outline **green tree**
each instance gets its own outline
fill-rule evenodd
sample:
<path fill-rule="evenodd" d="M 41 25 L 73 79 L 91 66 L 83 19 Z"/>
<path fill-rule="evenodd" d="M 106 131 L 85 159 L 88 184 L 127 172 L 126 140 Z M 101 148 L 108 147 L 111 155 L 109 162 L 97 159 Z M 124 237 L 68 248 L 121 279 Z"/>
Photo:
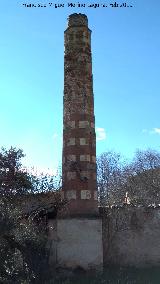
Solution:
<path fill-rule="evenodd" d="M 49 205 L 50 209 L 56 210 L 61 207 L 62 203 L 59 195 L 57 192 L 53 194 L 51 192 L 55 188 L 53 179 L 48 177 L 37 177 L 30 174 L 23 170 L 21 160 L 24 156 L 23 151 L 12 147 L 8 150 L 2 148 L 0 155 L 0 256 L 0 283 L 44 283 L 49 276 L 48 263 L 46 244 L 47 238 L 45 222 L 46 222 L 46 212 Z M 45 193 L 50 191 L 49 202 L 44 199 Z"/>
<path fill-rule="evenodd" d="M 30 190 L 32 189 L 32 185 L 31 178 L 28 174 L 28 173 L 23 171 L 21 168 L 22 167 L 21 160 L 24 156 L 24 154 L 22 150 L 11 147 L 9 150 L 2 148 L 1 152 L 0 153 L 0 192 L 6 196 L 18 194 L 22 194 L 26 193 Z"/>

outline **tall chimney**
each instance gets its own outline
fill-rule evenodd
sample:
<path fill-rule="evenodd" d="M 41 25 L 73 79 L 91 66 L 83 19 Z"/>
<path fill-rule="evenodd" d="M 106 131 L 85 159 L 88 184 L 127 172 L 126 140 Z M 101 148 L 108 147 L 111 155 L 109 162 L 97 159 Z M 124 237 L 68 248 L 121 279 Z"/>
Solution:
<path fill-rule="evenodd" d="M 62 174 L 62 192 L 64 196 L 68 201 L 68 212 L 69 216 L 86 215 L 95 215 L 98 213 L 97 190 L 96 165 L 96 142 L 95 127 L 94 106 L 93 85 L 92 66 L 91 43 L 91 31 L 88 27 L 88 20 L 86 15 L 82 14 L 71 14 L 68 19 L 68 26 L 64 33 L 65 46 L 64 61 L 64 79 L 63 116 L 63 151 Z"/>

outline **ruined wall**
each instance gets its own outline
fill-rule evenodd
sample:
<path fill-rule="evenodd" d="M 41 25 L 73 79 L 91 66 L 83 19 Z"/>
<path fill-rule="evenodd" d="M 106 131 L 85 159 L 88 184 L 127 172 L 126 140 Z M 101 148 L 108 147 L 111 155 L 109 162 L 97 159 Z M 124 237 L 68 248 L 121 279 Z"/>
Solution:
<path fill-rule="evenodd" d="M 101 210 L 102 220 L 102 234 L 101 231 L 101 218 L 97 219 L 79 219 L 49 220 L 49 232 L 48 247 L 50 250 L 50 263 L 53 267 L 57 263 L 61 264 L 63 259 L 66 266 L 71 264 L 71 259 L 76 264 L 76 259 L 80 265 L 86 269 L 88 264 L 93 262 L 95 266 L 98 265 L 102 266 L 102 255 L 104 266 L 112 265 L 125 266 L 134 266 L 138 267 L 149 266 L 160 266 L 160 207 L 154 208 L 147 208 L 141 207 L 139 208 L 126 206 L 124 207 L 110 209 L 106 208 Z M 101 247 L 101 239 L 103 243 L 103 251 Z M 57 227 L 57 222 L 59 223 Z"/>
<path fill-rule="evenodd" d="M 120 208 L 105 209 L 103 213 L 103 242 L 104 264 L 106 266 L 110 264 L 129 266 L 136 266 L 138 267 L 143 266 L 160 265 L 160 207 L 154 208 L 146 208 L 142 207 L 138 208 L 125 206 Z"/>

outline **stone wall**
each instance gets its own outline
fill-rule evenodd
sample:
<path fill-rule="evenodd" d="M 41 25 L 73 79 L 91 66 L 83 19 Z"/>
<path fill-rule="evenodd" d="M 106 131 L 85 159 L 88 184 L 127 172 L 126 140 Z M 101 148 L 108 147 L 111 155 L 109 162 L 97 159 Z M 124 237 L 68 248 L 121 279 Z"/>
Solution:
<path fill-rule="evenodd" d="M 98 270 L 102 270 L 103 264 L 103 255 L 102 232 L 102 218 L 67 218 L 65 219 L 57 219 L 49 220 L 48 226 L 49 230 L 48 247 L 50 251 L 49 260 L 50 266 L 54 268 L 55 266 L 65 268 L 75 269 L 79 268 L 87 270 L 94 269 Z"/>
<path fill-rule="evenodd" d="M 145 266 L 160 265 L 160 207 L 154 208 L 147 208 L 141 207 L 137 208 L 135 207 L 125 206 L 120 208 L 103 208 L 103 244 L 104 262 L 104 266 L 108 266 L 108 264 L 120 265 L 125 266 L 138 266 L 136 267 Z"/>

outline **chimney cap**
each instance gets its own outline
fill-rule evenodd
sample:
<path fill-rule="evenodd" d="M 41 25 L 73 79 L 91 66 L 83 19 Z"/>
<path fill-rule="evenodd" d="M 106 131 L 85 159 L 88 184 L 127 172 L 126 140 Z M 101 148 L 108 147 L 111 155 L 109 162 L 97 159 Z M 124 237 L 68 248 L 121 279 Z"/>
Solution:
<path fill-rule="evenodd" d="M 88 28 L 88 19 L 86 15 L 84 14 L 78 13 L 80 14 L 75 13 L 70 15 L 69 14 L 68 21 L 68 27 L 84 26 L 87 26 Z"/>

